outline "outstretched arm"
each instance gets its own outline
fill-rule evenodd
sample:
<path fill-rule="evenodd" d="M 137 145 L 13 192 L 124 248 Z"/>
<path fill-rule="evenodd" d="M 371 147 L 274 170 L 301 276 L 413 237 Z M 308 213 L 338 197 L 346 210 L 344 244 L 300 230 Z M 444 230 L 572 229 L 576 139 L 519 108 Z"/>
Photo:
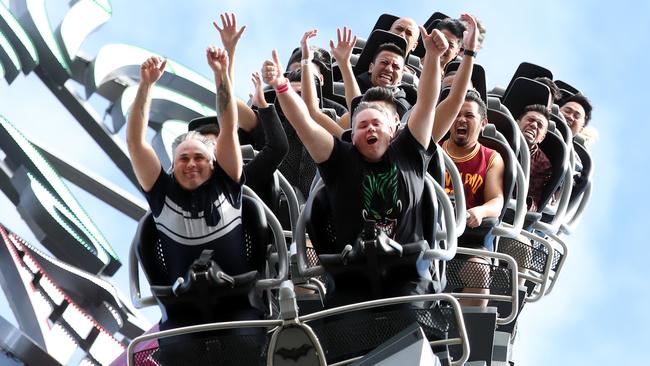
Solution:
<path fill-rule="evenodd" d="M 161 170 L 160 166 L 160 162 L 153 148 L 146 140 L 146 130 L 148 125 L 151 102 L 151 97 L 150 93 L 155 82 L 159 80 L 163 73 L 166 65 L 166 61 L 159 57 L 154 56 L 149 58 L 141 65 L 140 72 L 140 81 L 135 100 L 129 113 L 126 137 L 128 150 L 130 155 L 134 171 L 139 184 L 146 192 L 150 191 L 159 175 Z"/>
<path fill-rule="evenodd" d="M 246 26 L 242 26 L 238 31 L 237 28 L 236 18 L 234 13 L 224 13 L 219 16 L 223 25 L 220 28 L 216 21 L 212 23 L 213 25 L 220 35 L 223 46 L 229 57 L 228 74 L 232 84 L 234 80 L 234 69 L 235 53 L 237 45 L 242 35 L 246 28 Z"/>
<path fill-rule="evenodd" d="M 435 106 L 440 90 L 440 65 L 439 60 L 441 55 L 445 52 L 448 47 L 448 42 L 442 33 L 434 29 L 430 35 L 424 27 L 420 26 L 421 35 L 426 51 L 424 58 L 424 64 L 417 93 L 417 102 L 413 108 L 407 125 L 411 133 L 425 149 L 428 148 L 432 133 L 432 129 L 434 122 Z"/>
<path fill-rule="evenodd" d="M 474 56 L 463 56 L 460 66 L 452 84 L 450 92 L 446 99 L 436 106 L 435 113 L 435 122 L 432 135 L 433 140 L 437 143 L 448 131 L 460 110 L 464 101 L 470 83 L 474 62 Z M 466 22 L 468 26 L 468 30 L 464 32 L 463 39 L 465 50 L 476 51 L 478 43 L 478 33 L 475 19 L 470 14 L 462 14 L 460 19 Z"/>
<path fill-rule="evenodd" d="M 344 130 L 333 120 L 321 110 L 319 105 L 315 82 L 315 78 L 312 67 L 313 52 L 309 45 L 309 39 L 317 36 L 317 30 L 315 29 L 304 33 L 301 43 L 302 58 L 301 63 L 301 90 L 302 98 L 308 109 L 310 116 L 319 124 L 334 136 L 340 137 Z"/>
<path fill-rule="evenodd" d="M 229 60 L 226 51 L 212 46 L 206 50 L 207 61 L 214 74 L 216 89 L 216 99 L 217 111 L 220 127 L 220 132 L 217 138 L 216 155 L 216 159 L 217 163 L 233 181 L 239 182 L 242 174 L 242 157 L 237 132 L 237 111 L 235 99 L 232 87 L 228 73 L 228 68 Z"/>
<path fill-rule="evenodd" d="M 262 82 L 259 73 L 254 72 L 251 79 L 255 88 L 254 94 L 250 95 L 254 106 L 258 106 L 258 111 L 260 122 L 264 131 L 265 139 L 265 145 L 257 155 L 243 167 L 246 174 L 247 184 L 252 187 L 255 183 L 256 177 L 270 177 L 282 162 L 289 149 L 287 138 L 274 105 L 269 105 L 264 98 Z M 268 181 L 263 178 L 262 181 Z"/>
<path fill-rule="evenodd" d="M 229 59 L 228 73 L 231 83 L 234 84 L 234 71 L 236 48 L 241 37 L 247 26 L 242 26 L 238 31 L 237 26 L 236 17 L 234 13 L 224 13 L 219 15 L 222 24 L 220 28 L 216 21 L 212 23 L 216 30 L 219 32 L 222 44 L 228 55 Z M 248 105 L 243 101 L 237 98 L 238 122 L 243 130 L 250 132 L 257 126 L 257 119 L 254 113 Z"/>
<path fill-rule="evenodd" d="M 263 64 L 261 73 L 265 82 L 274 88 L 278 99 L 285 115 L 294 128 L 313 160 L 317 163 L 321 163 L 329 159 L 334 146 L 334 138 L 331 134 L 312 119 L 306 106 L 302 99 L 295 93 L 289 84 L 288 80 L 282 75 L 282 68 L 276 51 L 274 50 L 272 56 L 272 60 L 266 60 Z"/>
<path fill-rule="evenodd" d="M 350 59 L 354 46 L 357 40 L 356 34 L 353 38 L 352 35 L 352 30 L 344 27 L 342 33 L 340 28 L 337 28 L 337 44 L 335 48 L 334 43 L 331 39 L 330 44 L 331 52 L 337 63 L 341 72 L 342 77 L 344 84 L 346 102 L 348 110 L 351 111 L 353 97 L 362 95 L 356 79 L 354 75 Z"/>
<path fill-rule="evenodd" d="M 503 160 L 499 153 L 495 153 L 494 159 L 487 172 L 485 181 L 484 194 L 485 204 L 471 208 L 467 210 L 468 216 L 467 225 L 472 228 L 479 226 L 484 218 L 489 217 L 499 217 L 501 213 L 504 204 L 503 183 L 503 177 L 505 168 Z"/>

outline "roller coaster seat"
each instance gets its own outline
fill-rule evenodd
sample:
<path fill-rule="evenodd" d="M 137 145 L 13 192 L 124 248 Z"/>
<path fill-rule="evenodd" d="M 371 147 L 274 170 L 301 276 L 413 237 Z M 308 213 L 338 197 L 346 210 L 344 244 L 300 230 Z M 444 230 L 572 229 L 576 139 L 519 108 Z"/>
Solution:
<path fill-rule="evenodd" d="M 255 187 L 256 188 L 255 192 L 262 200 L 280 220 L 283 227 L 288 228 L 290 227 L 289 221 L 290 219 L 287 211 L 286 202 L 283 201 L 283 193 L 280 187 L 279 176 L 280 173 L 276 170 L 267 185 Z M 250 162 L 259 153 L 253 147 L 252 145 L 242 145 L 241 147 L 242 157 L 244 164 Z"/>
<path fill-rule="evenodd" d="M 247 195 L 242 195 L 242 217 L 246 258 L 250 271 L 232 276 L 222 271 L 208 252 L 204 251 L 188 270 L 187 275 L 172 284 L 168 282 L 167 264 L 174 259 L 165 256 L 159 240 L 152 214 L 148 212 L 140 221 L 134 240 L 137 257 L 144 271 L 152 292 L 162 312 L 161 326 L 162 330 L 189 325 L 220 321 L 233 320 L 228 318 L 239 307 L 250 308 L 252 313 L 257 313 L 259 318 L 263 313 L 264 306 L 262 297 L 253 290 L 256 280 L 262 277 L 265 270 L 267 246 L 270 242 L 269 232 L 265 215 L 260 203 Z"/>
<path fill-rule="evenodd" d="M 550 202 L 552 197 L 561 185 L 567 169 L 572 169 L 568 165 L 568 161 L 566 157 L 568 147 L 564 143 L 563 139 L 558 131 L 549 127 L 549 130 L 544 139 L 539 145 L 540 148 L 548 158 L 551 164 L 552 168 L 551 176 L 542 193 L 538 211 L 540 211 Z"/>
<path fill-rule="evenodd" d="M 521 148 L 521 140 L 519 139 L 518 126 L 508 111 L 507 114 L 501 107 L 505 108 L 502 104 L 498 103 L 499 104 L 494 103 L 492 106 L 488 107 L 488 119 L 489 123 L 494 125 L 499 132 L 503 135 L 515 155 L 518 156 Z M 492 100 L 497 98 L 488 98 Z"/>
<path fill-rule="evenodd" d="M 514 87 L 514 85 L 517 79 L 520 78 L 534 79 L 540 77 L 546 77 L 552 80 L 554 76 L 550 70 L 538 65 L 532 63 L 526 62 L 522 62 L 518 67 L 505 90 L 504 96 L 507 96 Z"/>
<path fill-rule="evenodd" d="M 569 127 L 564 117 L 561 113 L 557 104 L 553 104 L 550 112 L 551 120 L 555 125 L 556 130 L 559 132 L 563 140 L 566 145 L 570 145 L 572 141 L 573 136 Z"/>
<path fill-rule="evenodd" d="M 525 107 L 534 104 L 540 104 L 548 107 L 552 101 L 551 93 L 549 87 L 538 81 L 524 77 L 517 77 L 511 84 L 503 99 L 502 103 L 507 107 L 514 119 L 517 119 L 523 111 Z"/>
<path fill-rule="evenodd" d="M 303 213 L 306 218 L 306 228 L 320 262 L 332 281 L 335 291 L 329 291 L 326 300 L 326 307 L 337 306 L 356 302 L 395 296 L 414 294 L 405 289 L 405 285 L 420 277 L 417 269 L 424 264 L 419 261 L 423 252 L 429 248 L 428 240 L 433 240 L 435 233 L 435 210 L 433 202 L 434 194 L 425 188 L 422 210 L 424 217 L 423 222 L 430 223 L 423 228 L 426 240 L 400 245 L 375 229 L 374 222 L 370 221 L 356 242 L 341 248 L 336 244 L 336 233 L 333 225 L 331 209 L 324 185 L 319 185 L 311 194 Z M 423 285 L 429 293 L 430 287 Z M 428 268 L 424 270 L 428 273 Z"/>
<path fill-rule="evenodd" d="M 441 149 L 436 149 L 431 159 L 427 168 L 427 171 L 436 182 L 444 187 L 445 181 L 445 164 L 443 156 L 442 157 Z"/>

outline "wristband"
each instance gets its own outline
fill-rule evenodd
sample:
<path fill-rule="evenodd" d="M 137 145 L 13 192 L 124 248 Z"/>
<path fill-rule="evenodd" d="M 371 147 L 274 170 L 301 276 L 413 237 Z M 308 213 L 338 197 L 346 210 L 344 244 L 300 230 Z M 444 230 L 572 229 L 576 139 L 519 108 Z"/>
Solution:
<path fill-rule="evenodd" d="M 311 60 L 307 59 L 302 59 L 301 61 L 301 65 L 303 65 L 308 66 L 311 62 Z"/>
<path fill-rule="evenodd" d="M 467 49 L 463 49 L 465 50 L 463 52 L 464 56 L 476 57 L 477 53 L 476 51 Z"/>
<path fill-rule="evenodd" d="M 279 85 L 275 88 L 276 94 L 281 94 L 287 92 L 289 89 L 289 82 L 286 78 L 285 81 L 283 84 Z"/>

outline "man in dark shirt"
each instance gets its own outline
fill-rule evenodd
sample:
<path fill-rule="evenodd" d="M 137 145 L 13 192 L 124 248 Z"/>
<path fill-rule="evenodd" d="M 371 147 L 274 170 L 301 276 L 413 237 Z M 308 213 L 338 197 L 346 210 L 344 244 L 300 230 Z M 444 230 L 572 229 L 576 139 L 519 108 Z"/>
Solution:
<path fill-rule="evenodd" d="M 366 220 L 373 220 L 379 223 L 378 227 L 401 244 L 424 238 L 420 213 L 419 212 L 427 165 L 435 145 L 431 143 L 431 134 L 440 82 L 439 57 L 448 47 L 446 40 L 438 30 L 430 34 L 421 29 L 427 60 L 421 78 L 423 87 L 418 90 L 418 98 L 422 102 L 415 105 L 407 128 L 392 142 L 395 131 L 392 113 L 382 106 L 364 103 L 358 107 L 352 119 L 353 131 L 352 144 L 344 142 L 333 136 L 310 117 L 308 109 L 300 98 L 288 85 L 288 81 L 282 76 L 281 65 L 275 52 L 272 60 L 265 61 L 262 70 L 263 79 L 275 89 L 283 110 L 310 154 L 319 167 L 335 217 L 334 224 L 337 235 L 336 248 L 316 248 L 321 253 L 338 252 L 347 244 L 353 243 L 362 231 Z"/>
<path fill-rule="evenodd" d="M 540 204 L 542 194 L 551 177 L 552 171 L 552 166 L 549 159 L 539 147 L 539 143 L 544 140 L 548 130 L 549 112 L 545 105 L 538 104 L 526 106 L 517 121 L 520 129 L 524 136 L 530 151 L 530 170 L 528 195 L 526 200 L 529 211 L 537 212 L 541 209 Z"/>
<path fill-rule="evenodd" d="M 241 226 L 241 207 L 242 159 L 236 132 L 237 112 L 227 71 L 228 58 L 224 50 L 210 47 L 207 52 L 208 62 L 214 72 L 217 83 L 217 109 L 220 117 L 221 129 L 216 145 L 192 134 L 188 134 L 177 140 L 173 149 L 173 171 L 171 175 L 163 171 L 159 160 L 145 136 L 149 115 L 151 88 L 163 73 L 166 62 L 158 57 L 152 57 L 143 63 L 140 72 L 141 79 L 136 99 L 129 115 L 127 130 L 127 143 L 135 174 L 149 202 L 164 250 L 175 261 L 170 261 L 169 276 L 170 284 L 178 277 L 185 274 L 189 266 L 205 247 L 223 252 L 228 256 L 243 250 L 243 238 Z M 231 274 L 237 274 L 247 270 L 236 257 L 224 262 Z"/>

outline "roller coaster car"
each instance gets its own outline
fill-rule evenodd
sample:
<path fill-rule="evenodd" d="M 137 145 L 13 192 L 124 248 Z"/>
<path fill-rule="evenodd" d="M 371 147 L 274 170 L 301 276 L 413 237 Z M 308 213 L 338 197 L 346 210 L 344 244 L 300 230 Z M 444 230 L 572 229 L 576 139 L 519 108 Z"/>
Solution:
<path fill-rule="evenodd" d="M 183 335 L 197 336 L 197 332 L 212 331 L 210 335 L 190 344 L 179 345 L 177 355 L 183 363 L 208 364 L 217 360 L 220 365 L 315 365 L 324 366 L 328 362 L 338 362 L 342 365 L 357 361 L 364 365 L 376 364 L 377 360 L 391 360 L 400 364 L 432 364 L 421 360 L 424 351 L 432 354 L 428 360 L 436 359 L 431 350 L 439 353 L 446 364 L 461 365 L 467 360 L 469 345 L 458 303 L 452 296 L 443 294 L 418 295 L 384 299 L 352 304 L 305 315 L 299 315 L 292 283 L 284 281 L 279 291 L 280 319 L 259 320 L 204 324 L 178 328 L 137 337 L 128 347 L 129 365 L 157 363 L 164 352 L 157 350 L 150 350 L 134 353 L 135 348 L 142 342 L 152 339 Z M 416 353 L 412 347 L 413 342 L 404 342 L 404 332 L 414 325 L 421 330 L 422 349 Z M 219 278 L 210 262 L 202 258 L 197 264 L 199 272 L 207 279 Z M 148 231 L 146 227 L 147 218 L 143 220 L 135 242 L 142 239 L 155 240 L 155 235 L 143 235 L 154 229 L 150 220 Z M 450 258 L 453 254 L 426 250 L 422 259 Z M 462 352 L 457 359 L 451 360 L 446 351 L 448 345 L 460 345 Z M 266 333 L 241 334 L 245 329 L 266 329 Z M 139 296 L 139 287 L 133 289 L 136 305 L 145 302 Z M 431 303 L 437 306 L 422 308 L 411 307 L 412 303 Z M 304 219 L 302 214 L 297 233 L 302 222 L 302 242 L 304 246 Z M 352 254 L 351 258 L 361 260 L 362 250 Z M 229 329 L 233 334 L 214 333 Z M 282 261 L 280 261 L 280 275 L 278 279 L 282 280 Z M 447 332 L 452 332 L 458 336 L 447 337 Z M 173 287 L 166 292 L 175 295 Z M 256 287 L 264 280 L 256 280 Z M 133 253 L 131 265 L 136 261 Z M 264 335 L 272 333 L 270 340 Z M 191 293 L 191 288 L 182 295 Z M 280 249 L 278 256 L 283 257 Z"/>

